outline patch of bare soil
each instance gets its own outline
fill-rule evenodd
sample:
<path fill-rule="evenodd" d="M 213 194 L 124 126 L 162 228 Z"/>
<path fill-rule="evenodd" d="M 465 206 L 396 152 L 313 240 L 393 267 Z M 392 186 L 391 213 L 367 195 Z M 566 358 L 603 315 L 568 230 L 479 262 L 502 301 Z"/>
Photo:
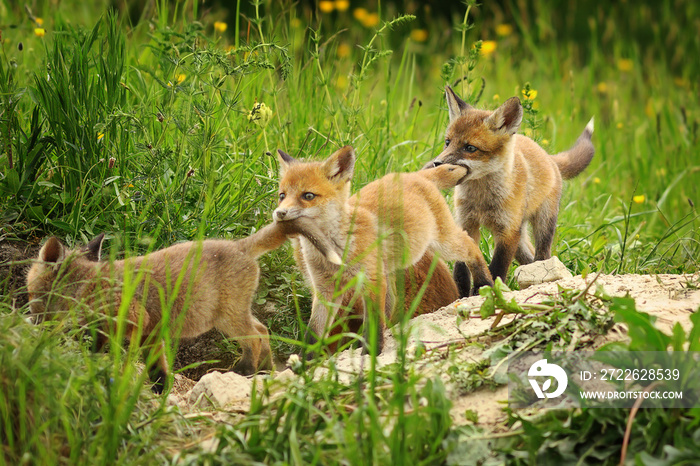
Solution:
<path fill-rule="evenodd" d="M 0 290 L 4 295 L 8 295 L 16 308 L 22 307 L 27 303 L 28 299 L 25 289 L 26 274 L 31 264 L 30 259 L 38 255 L 39 245 L 0 240 Z"/>
<path fill-rule="evenodd" d="M 478 296 L 460 300 L 431 314 L 424 314 L 411 320 L 409 344 L 409 354 L 419 346 L 424 346 L 432 357 L 418 359 L 418 367 L 427 374 L 442 376 L 448 384 L 448 392 L 453 404 L 451 414 L 456 425 L 468 422 L 465 413 L 468 409 L 478 415 L 478 425 L 490 431 L 497 430 L 503 426 L 506 416 L 502 408 L 506 406 L 507 386 L 499 386 L 494 390 L 488 387 L 463 395 L 457 387 L 451 385 L 445 370 L 449 360 L 456 357 L 475 362 L 484 358 L 484 352 L 488 350 L 488 343 L 483 349 L 476 346 L 469 346 L 459 351 L 448 351 L 449 345 L 480 334 L 492 326 L 495 317 L 484 319 L 477 317 L 459 320 L 457 310 L 476 316 L 484 299 Z M 599 275 L 596 282 L 611 296 L 629 296 L 635 299 L 638 310 L 656 316 L 656 325 L 668 334 L 677 321 L 688 331 L 690 327 L 690 315 L 700 309 L 700 291 L 697 286 L 700 279 L 700 272 L 692 275 Z M 533 286 L 525 290 L 505 293 L 507 301 L 513 298 L 520 303 L 541 303 L 557 295 L 560 288 L 585 290 L 596 276 L 591 275 L 584 279 L 580 276 L 549 283 Z M 359 350 L 347 350 L 335 356 L 336 365 L 341 372 L 355 372 L 367 367 L 367 357 L 362 357 Z M 397 362 L 397 343 L 392 333 L 396 329 L 389 329 L 385 335 L 385 349 L 378 359 L 380 366 Z M 627 339 L 626 328 L 620 324 L 616 324 L 607 335 L 590 342 L 590 348 L 596 348 L 607 342 Z M 187 402 L 189 398 L 186 393 L 177 393 L 177 387 L 175 393 L 179 405 L 188 410 L 193 409 Z M 272 375 L 281 379 L 295 376 L 289 370 Z M 507 324 L 514 317 L 505 317 L 499 325 Z M 243 382 L 252 387 L 253 383 Z"/>

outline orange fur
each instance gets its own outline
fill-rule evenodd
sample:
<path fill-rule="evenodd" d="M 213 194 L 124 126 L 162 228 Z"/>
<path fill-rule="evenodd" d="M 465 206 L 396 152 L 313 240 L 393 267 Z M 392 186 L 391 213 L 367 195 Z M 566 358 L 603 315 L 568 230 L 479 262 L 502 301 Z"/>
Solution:
<path fill-rule="evenodd" d="M 494 111 L 475 109 L 463 101 L 447 85 L 446 95 L 450 118 L 445 137 L 445 148 L 435 160 L 426 165 L 426 169 L 445 163 L 465 167 L 469 172 L 455 190 L 456 217 L 458 222 L 478 244 L 480 236 L 480 227 L 484 226 L 492 232 L 495 242 L 493 259 L 489 267 L 493 277 L 499 277 L 505 281 L 508 269 L 514 257 L 521 264 L 549 258 L 557 220 L 562 187 L 562 177 L 566 179 L 576 176 L 588 166 L 594 154 L 591 138 L 593 130 L 592 120 L 572 148 L 552 157 L 531 139 L 517 134 L 523 116 L 522 103 L 514 96 Z M 455 267 L 455 278 L 463 296 L 469 289 L 469 273 L 458 263 Z M 527 230 L 528 222 L 532 225 L 536 247 L 531 244 Z"/>
<path fill-rule="evenodd" d="M 349 194 L 356 153 L 347 145 L 333 154 L 324 162 L 298 162 L 280 150 L 281 179 L 280 184 L 280 203 L 274 214 L 276 222 L 294 222 L 301 218 L 314 222 L 339 252 L 345 251 L 345 267 L 332 264 L 322 256 L 302 237 L 295 241 L 295 257 L 315 291 L 307 341 L 313 342 L 316 336 L 324 337 L 334 326 L 339 308 L 348 303 L 352 309 L 355 301 L 362 302 L 363 321 L 367 320 L 372 305 L 380 326 L 378 352 L 382 349 L 382 332 L 393 313 L 393 298 L 387 285 L 387 275 L 415 264 L 427 253 L 437 253 L 446 260 L 461 260 L 467 262 L 479 286 L 493 284 L 484 259 L 473 240 L 455 224 L 450 211 L 439 189 L 456 185 L 466 174 L 465 168 L 445 165 L 435 169 L 412 173 L 390 174 L 367 185 L 351 198 Z M 367 277 L 367 288 L 341 293 L 360 272 Z"/>

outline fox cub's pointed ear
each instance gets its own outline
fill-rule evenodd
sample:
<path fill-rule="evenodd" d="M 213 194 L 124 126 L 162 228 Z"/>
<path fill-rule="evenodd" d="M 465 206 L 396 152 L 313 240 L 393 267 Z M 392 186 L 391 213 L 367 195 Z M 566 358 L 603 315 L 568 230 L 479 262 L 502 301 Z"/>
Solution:
<path fill-rule="evenodd" d="M 449 85 L 446 85 L 445 90 L 446 99 L 448 107 L 449 113 L 449 118 L 450 122 L 451 122 L 470 109 L 471 109 L 471 106 L 461 99 L 452 89 Z"/>
<path fill-rule="evenodd" d="M 277 151 L 278 155 L 278 159 L 280 168 L 280 177 L 284 176 L 286 169 L 292 164 L 298 161 L 282 150 L 278 149 Z"/>
<path fill-rule="evenodd" d="M 511 97 L 492 113 L 484 122 L 487 127 L 492 131 L 498 134 L 514 135 L 519 129 L 523 116 L 523 111 L 521 103 L 518 97 Z"/>
<path fill-rule="evenodd" d="M 332 154 L 322 165 L 324 171 L 329 180 L 339 182 L 343 182 L 351 180 L 354 172 L 355 156 L 354 149 L 350 146 L 345 146 Z"/>
<path fill-rule="evenodd" d="M 58 263 L 62 262 L 65 257 L 65 248 L 56 237 L 50 237 L 42 247 L 39 253 L 39 260 L 46 262 L 53 263 Z"/>
<path fill-rule="evenodd" d="M 102 245 L 105 237 L 104 233 L 101 233 L 87 244 L 87 245 L 83 250 L 85 256 L 89 261 L 98 262 L 101 260 L 101 255 Z"/>

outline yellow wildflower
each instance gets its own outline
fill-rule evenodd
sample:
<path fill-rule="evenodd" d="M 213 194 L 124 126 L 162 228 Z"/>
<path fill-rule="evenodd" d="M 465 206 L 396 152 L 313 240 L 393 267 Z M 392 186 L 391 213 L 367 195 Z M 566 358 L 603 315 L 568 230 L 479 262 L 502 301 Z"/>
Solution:
<path fill-rule="evenodd" d="M 44 22 L 44 20 L 43 19 L 39 17 L 35 17 L 35 22 L 37 26 L 42 27 Z"/>
<path fill-rule="evenodd" d="M 266 126 L 272 116 L 272 110 L 264 103 L 258 103 L 256 102 L 247 117 L 248 121 L 249 121 L 261 127 Z"/>
<path fill-rule="evenodd" d="M 490 55 L 496 50 L 497 44 L 495 41 L 489 40 L 485 40 L 487 41 L 482 41 L 481 49 L 480 52 L 482 56 L 488 56 Z"/>
<path fill-rule="evenodd" d="M 347 76 L 341 74 L 340 76 L 339 74 L 335 80 L 335 84 L 336 88 L 342 90 L 346 88 L 348 84 L 348 81 Z"/>
<path fill-rule="evenodd" d="M 428 38 L 428 31 L 425 29 L 415 29 L 411 31 L 410 36 L 411 39 L 416 42 L 425 42 Z"/>
<path fill-rule="evenodd" d="M 214 30 L 218 33 L 222 33 L 226 31 L 228 26 L 226 22 L 219 21 L 215 21 L 217 22 L 214 22 Z"/>
<path fill-rule="evenodd" d="M 619 129 L 621 129 L 625 126 L 624 125 L 622 122 L 618 122 L 616 126 L 618 130 Z"/>
<path fill-rule="evenodd" d="M 368 13 L 364 20 L 361 21 L 362 25 L 366 27 L 373 27 L 379 24 L 379 17 L 378 13 L 374 12 L 372 13 Z"/>
<path fill-rule="evenodd" d="M 35 28 L 34 30 L 34 34 L 38 37 L 44 37 L 46 32 L 45 29 L 41 28 Z"/>
<path fill-rule="evenodd" d="M 535 100 L 539 91 L 532 89 L 528 90 L 530 91 L 522 90 L 523 97 L 527 100 Z"/>
<path fill-rule="evenodd" d="M 510 35 L 513 31 L 513 26 L 509 24 L 498 24 L 495 30 L 497 35 L 501 37 L 505 37 Z"/>
<path fill-rule="evenodd" d="M 632 198 L 635 203 L 640 204 L 644 202 L 645 200 L 645 195 L 637 195 Z"/>
<path fill-rule="evenodd" d="M 593 179 L 593 183 L 596 184 L 600 184 L 601 182 L 600 178 L 596 177 Z"/>
<path fill-rule="evenodd" d="M 176 78 L 177 84 L 179 84 L 183 82 L 186 78 L 186 75 L 183 73 L 179 73 Z"/>
<path fill-rule="evenodd" d="M 335 9 L 338 11 L 344 11 L 348 10 L 350 5 L 350 1 L 348 0 L 336 0 L 334 3 Z"/>
<path fill-rule="evenodd" d="M 607 93 L 608 89 L 608 86 L 606 82 L 601 82 L 597 84 L 597 89 L 599 93 L 603 94 Z"/>
<path fill-rule="evenodd" d="M 344 42 L 339 44 L 336 51 L 337 57 L 342 58 L 348 57 L 349 56 L 351 52 L 351 47 L 346 43 Z"/>
<path fill-rule="evenodd" d="M 655 108 L 654 103 L 652 99 L 648 99 L 648 100 L 645 106 L 645 114 L 649 117 L 653 117 L 655 114 Z"/>
<path fill-rule="evenodd" d="M 335 8 L 334 2 L 332 1 L 327 0 L 323 0 L 318 2 L 318 6 L 320 11 L 324 13 L 328 13 L 332 12 Z"/>
<path fill-rule="evenodd" d="M 353 17 L 358 20 L 358 21 L 363 22 L 368 15 L 368 11 L 364 8 L 360 7 L 361 8 L 356 8 L 353 12 Z"/>
<path fill-rule="evenodd" d="M 633 68 L 633 61 L 630 59 L 619 59 L 617 63 L 618 69 L 623 72 L 628 72 L 632 70 Z"/>
<path fill-rule="evenodd" d="M 104 133 L 99 132 L 97 136 L 97 140 L 99 141 L 104 138 Z"/>

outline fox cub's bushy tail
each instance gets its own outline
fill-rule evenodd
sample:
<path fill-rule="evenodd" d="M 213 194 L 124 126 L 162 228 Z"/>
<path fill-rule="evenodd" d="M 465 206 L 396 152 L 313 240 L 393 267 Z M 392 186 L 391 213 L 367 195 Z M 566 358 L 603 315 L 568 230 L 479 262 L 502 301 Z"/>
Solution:
<path fill-rule="evenodd" d="M 590 163 L 595 153 L 595 149 L 592 140 L 592 136 L 594 129 L 594 120 L 592 117 L 583 132 L 572 147 L 566 151 L 551 156 L 558 167 L 563 179 L 570 179 L 575 177 L 581 173 Z"/>

